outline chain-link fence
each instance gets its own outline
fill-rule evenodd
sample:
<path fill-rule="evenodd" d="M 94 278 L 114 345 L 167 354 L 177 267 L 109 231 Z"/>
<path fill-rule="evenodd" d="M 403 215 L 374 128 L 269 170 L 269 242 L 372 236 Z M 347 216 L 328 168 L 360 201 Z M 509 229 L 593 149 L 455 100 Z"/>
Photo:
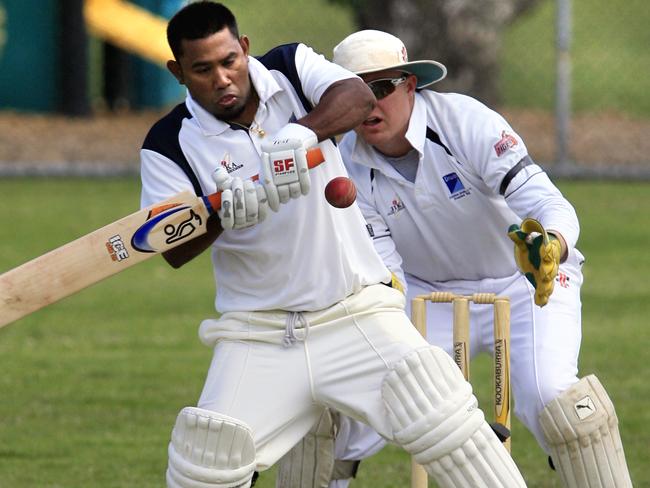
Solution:
<path fill-rule="evenodd" d="M 457 0 L 277 0 L 271 5 L 264 0 L 232 0 L 225 3 L 238 15 L 241 33 L 250 35 L 252 54 L 257 55 L 280 43 L 303 41 L 330 58 L 333 46 L 351 32 L 362 27 L 388 30 L 404 39 L 412 59 L 427 58 L 445 61 L 444 51 L 477 51 L 465 57 L 465 64 L 475 67 L 474 78 L 497 73 L 497 102 L 489 103 L 500 111 L 523 137 L 533 158 L 553 172 L 578 175 L 650 177 L 650 29 L 650 4 L 645 0 L 483 0 L 476 2 Z M 0 109 L 24 93 L 23 107 L 53 105 L 51 101 L 56 99 L 56 20 L 54 0 L 43 2 L 39 16 L 26 16 L 40 34 L 40 43 L 20 41 L 24 28 L 10 15 L 21 8 L 19 0 L 0 0 L 0 61 L 4 75 L 0 84 Z M 91 98 L 101 92 L 95 53 L 98 39 L 90 37 Z M 505 27 L 484 26 L 503 17 L 517 5 L 529 6 Z M 436 30 L 454 34 L 456 44 L 449 46 L 450 41 L 430 42 L 427 35 Z M 148 6 L 177 5 L 187 0 L 131 0 L 135 4 Z M 448 64 L 450 80 L 463 78 L 465 74 L 454 62 Z M 442 21 L 430 14 L 436 8 L 455 13 Z M 448 88 L 470 94 L 475 93 L 461 85 Z M 480 48 L 496 39 L 496 50 Z M 151 96 L 158 94 L 149 82 L 146 93 Z M 448 91 L 447 80 L 433 88 Z M 168 74 L 160 71 L 161 87 Z M 368 8 L 362 16 L 358 10 L 363 4 Z M 482 62 L 487 56 L 490 60 L 485 70 Z M 45 7 L 53 12 L 50 16 L 43 15 Z M 15 70 L 18 82 L 9 80 Z M 37 96 L 45 100 L 39 105 Z"/>
<path fill-rule="evenodd" d="M 516 20 L 504 35 L 500 84 L 504 113 L 525 139 L 533 158 L 548 165 L 552 171 L 577 175 L 647 177 L 650 172 L 650 55 L 650 32 L 647 27 L 650 23 L 650 4 L 642 0 L 615 2 L 603 0 L 548 0 Z"/>

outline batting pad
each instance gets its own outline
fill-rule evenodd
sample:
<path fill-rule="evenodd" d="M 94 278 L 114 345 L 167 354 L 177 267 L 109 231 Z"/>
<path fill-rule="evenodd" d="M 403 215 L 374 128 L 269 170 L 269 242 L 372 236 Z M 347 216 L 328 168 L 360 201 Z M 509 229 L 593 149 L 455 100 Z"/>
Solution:
<path fill-rule="evenodd" d="M 567 488 L 632 488 L 618 427 L 618 420 L 612 403 L 604 388 L 595 375 L 590 375 L 583 378 L 548 404 L 540 415 L 540 421 L 545 438 L 549 446 L 554 466 Z"/>
<path fill-rule="evenodd" d="M 168 450 L 169 461 L 166 478 L 168 488 L 224 488 L 249 487 L 255 468 L 255 449 L 250 428 L 242 422 L 216 412 L 194 407 L 185 407 L 178 415 Z"/>
<path fill-rule="evenodd" d="M 395 364 L 387 375 L 382 386 L 382 394 L 393 430 L 394 439 L 433 477 L 441 488 L 509 488 L 526 487 L 525 483 L 514 462 L 485 420 L 483 412 L 479 409 L 470 384 L 466 381 L 450 356 L 438 347 L 432 346 L 411 353 Z"/>
<path fill-rule="evenodd" d="M 276 488 L 327 488 L 332 477 L 334 462 L 334 445 L 336 426 L 332 414 L 329 409 L 325 409 L 321 416 L 309 433 L 280 460 L 278 468 Z"/>

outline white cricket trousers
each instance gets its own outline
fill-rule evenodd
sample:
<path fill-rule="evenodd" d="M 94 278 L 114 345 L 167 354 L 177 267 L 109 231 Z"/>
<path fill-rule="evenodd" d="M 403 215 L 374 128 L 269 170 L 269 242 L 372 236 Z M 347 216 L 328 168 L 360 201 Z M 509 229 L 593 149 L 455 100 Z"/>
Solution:
<path fill-rule="evenodd" d="M 408 302 L 407 311 L 410 315 L 410 300 L 418 295 L 434 292 L 453 292 L 458 294 L 493 293 L 510 297 L 511 307 L 511 342 L 510 353 L 512 390 L 515 416 L 529 429 L 543 449 L 549 453 L 539 421 L 539 416 L 545 405 L 578 381 L 578 359 L 581 340 L 581 309 L 580 290 L 583 279 L 581 270 L 584 258 L 578 250 L 573 249 L 566 262 L 560 266 L 553 293 L 547 305 L 540 308 L 534 304 L 534 289 L 521 273 L 505 278 L 474 281 L 454 281 L 430 284 L 408 277 Z M 366 426 L 341 416 L 341 428 L 335 444 L 336 459 L 351 460 L 362 459 L 378 452 L 385 441 Z M 453 344 L 453 313 L 451 304 L 428 302 L 427 307 L 427 340 L 452 354 Z M 481 352 L 493 353 L 493 306 L 470 304 L 470 351 L 472 357 Z M 346 481 L 331 482 L 330 488 L 345 488 L 350 483 Z M 487 419 L 491 419 L 490 407 L 482 404 Z"/>
<path fill-rule="evenodd" d="M 390 366 L 414 350 L 430 346 L 414 328 L 404 310 L 404 297 L 400 292 L 384 285 L 373 285 L 325 310 L 298 314 L 282 312 L 236 312 L 224 314 L 220 319 L 203 321 L 199 334 L 203 342 L 214 346 L 214 354 L 198 406 L 239 419 L 251 427 L 257 452 L 257 470 L 263 470 L 273 465 L 303 437 L 315 423 L 326 406 L 366 423 L 383 436 L 391 440 L 392 431 L 381 396 L 381 386 Z"/>

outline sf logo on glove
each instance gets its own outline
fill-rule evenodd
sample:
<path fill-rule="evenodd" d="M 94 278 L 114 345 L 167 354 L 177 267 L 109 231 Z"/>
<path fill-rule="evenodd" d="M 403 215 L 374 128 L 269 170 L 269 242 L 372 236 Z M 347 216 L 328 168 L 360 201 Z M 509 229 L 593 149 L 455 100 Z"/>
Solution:
<path fill-rule="evenodd" d="M 286 154 L 278 153 L 273 155 L 277 157 L 272 160 L 273 178 L 275 185 L 296 182 L 298 179 L 297 170 L 293 155 L 293 151 L 286 151 Z"/>
<path fill-rule="evenodd" d="M 295 168 L 294 160 L 291 157 L 290 159 L 278 160 L 273 161 L 274 170 L 275 176 L 283 174 L 288 171 L 292 171 L 293 168 Z"/>

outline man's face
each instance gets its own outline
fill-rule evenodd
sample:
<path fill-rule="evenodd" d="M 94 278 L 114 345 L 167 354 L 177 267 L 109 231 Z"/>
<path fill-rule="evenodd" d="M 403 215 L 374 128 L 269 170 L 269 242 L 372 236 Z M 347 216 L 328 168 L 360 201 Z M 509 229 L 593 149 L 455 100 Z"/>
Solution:
<path fill-rule="evenodd" d="M 363 123 L 354 130 L 368 143 L 378 148 L 381 152 L 391 155 L 398 155 L 399 150 L 403 145 L 403 139 L 408 127 L 413 104 L 415 87 L 417 82 L 416 77 L 397 70 L 384 70 L 384 71 L 361 75 L 364 82 L 371 85 L 375 82 L 374 91 L 378 99 L 375 107 Z M 379 98 L 382 94 L 384 98 Z"/>
<path fill-rule="evenodd" d="M 193 40 L 182 40 L 182 55 L 178 61 L 168 61 L 168 68 L 181 84 L 186 85 L 193 99 L 209 112 L 219 119 L 231 121 L 237 119 L 242 113 L 251 98 L 251 87 L 248 70 L 248 55 L 249 45 L 248 40 L 244 35 L 238 40 L 226 27 L 220 31 L 205 38 Z"/>

